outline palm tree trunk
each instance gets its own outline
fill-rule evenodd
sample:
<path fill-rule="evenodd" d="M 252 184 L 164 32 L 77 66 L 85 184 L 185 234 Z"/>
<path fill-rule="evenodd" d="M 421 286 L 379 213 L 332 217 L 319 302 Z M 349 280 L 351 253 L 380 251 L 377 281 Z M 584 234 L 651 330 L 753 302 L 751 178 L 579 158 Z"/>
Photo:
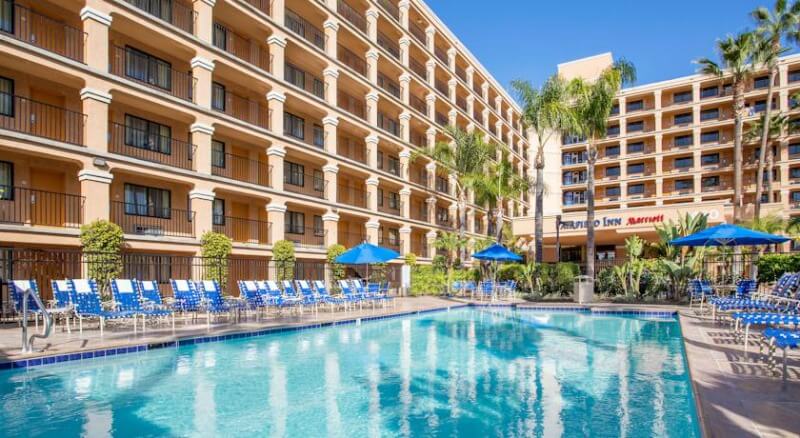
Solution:
<path fill-rule="evenodd" d="M 763 181 L 765 165 L 766 150 L 768 146 L 770 134 L 770 128 L 774 83 L 777 76 L 777 65 L 771 69 L 767 96 L 767 104 L 762 125 L 762 131 L 761 144 L 759 154 L 758 166 L 756 182 L 756 197 L 754 205 L 754 220 L 758 220 L 760 217 L 762 192 L 763 192 Z M 771 193 L 771 184 L 768 189 Z"/>
<path fill-rule="evenodd" d="M 734 223 L 740 223 L 742 219 L 742 133 L 744 102 L 744 82 L 737 82 L 733 84 L 735 121 L 734 138 L 734 188 L 733 219 Z"/>
<path fill-rule="evenodd" d="M 543 152 L 543 148 L 540 147 L 537 153 L 536 164 L 535 198 L 535 259 L 536 263 L 542 263 L 543 259 L 543 194 L 544 190 L 543 173 L 544 165 Z"/>
<path fill-rule="evenodd" d="M 497 210 L 495 218 L 495 225 L 496 229 L 495 231 L 496 235 L 495 235 L 497 243 L 502 243 L 503 228 L 504 212 L 504 206 L 503 208 L 504 198 L 498 198 L 498 203 Z"/>
<path fill-rule="evenodd" d="M 587 204 L 586 227 L 587 232 L 586 265 L 586 274 L 589 278 L 594 279 L 595 261 L 595 232 L 594 223 L 595 219 L 594 184 L 594 165 L 596 161 L 597 150 L 595 149 L 594 138 L 591 138 L 587 147 L 588 151 L 587 164 L 587 185 L 586 198 Z"/>
<path fill-rule="evenodd" d="M 771 203 L 774 202 L 774 195 L 772 189 L 773 184 L 774 180 L 774 157 L 772 145 L 769 146 L 767 153 L 766 167 L 767 175 L 767 203 Z"/>
<path fill-rule="evenodd" d="M 459 236 L 462 241 L 465 239 L 466 227 L 466 195 L 463 190 L 461 190 L 458 201 L 459 215 Z M 466 255 L 466 247 L 461 247 L 458 251 L 460 260 L 464 262 Z"/>

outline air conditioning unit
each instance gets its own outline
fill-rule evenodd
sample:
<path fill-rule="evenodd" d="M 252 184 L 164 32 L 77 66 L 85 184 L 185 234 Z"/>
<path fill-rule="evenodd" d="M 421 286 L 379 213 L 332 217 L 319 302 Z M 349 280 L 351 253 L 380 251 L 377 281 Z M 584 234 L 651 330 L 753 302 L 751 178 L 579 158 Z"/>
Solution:
<path fill-rule="evenodd" d="M 164 235 L 164 231 L 162 227 L 147 225 L 138 224 L 134 226 L 134 233 L 139 235 L 143 235 L 154 236 L 159 237 Z"/>

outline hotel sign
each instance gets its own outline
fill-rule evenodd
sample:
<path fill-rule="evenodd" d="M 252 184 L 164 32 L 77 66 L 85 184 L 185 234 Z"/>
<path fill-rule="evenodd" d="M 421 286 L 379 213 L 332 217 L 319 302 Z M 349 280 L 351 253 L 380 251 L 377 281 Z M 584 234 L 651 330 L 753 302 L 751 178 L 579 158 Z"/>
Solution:
<path fill-rule="evenodd" d="M 647 224 L 656 224 L 664 222 L 664 214 L 657 214 L 659 215 L 635 216 L 631 216 L 624 220 L 620 217 L 606 216 L 594 220 L 594 224 L 595 228 L 611 228 L 625 226 L 633 226 Z M 567 230 L 585 229 L 587 225 L 587 221 L 583 220 L 574 220 L 570 221 L 560 221 L 560 229 Z"/>

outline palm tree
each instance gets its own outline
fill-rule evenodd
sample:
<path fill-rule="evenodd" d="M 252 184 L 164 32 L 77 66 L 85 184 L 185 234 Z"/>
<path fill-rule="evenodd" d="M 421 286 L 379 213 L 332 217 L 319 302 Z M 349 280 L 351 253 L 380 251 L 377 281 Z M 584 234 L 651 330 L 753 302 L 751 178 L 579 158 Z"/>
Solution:
<path fill-rule="evenodd" d="M 446 252 L 447 282 L 447 292 L 450 293 L 450 289 L 452 282 L 452 278 L 454 263 L 454 253 L 460 253 L 466 246 L 467 239 L 453 232 L 442 232 L 444 233 L 439 233 L 434 243 L 435 247 Z"/>
<path fill-rule="evenodd" d="M 756 220 L 760 217 L 763 175 L 765 167 L 765 157 L 771 132 L 770 125 L 774 88 L 774 84 L 779 72 L 777 64 L 780 56 L 787 50 L 782 47 L 782 40 L 786 39 L 792 42 L 798 42 L 798 24 L 800 24 L 800 2 L 793 3 L 791 7 L 787 7 L 787 0 L 776 0 L 774 10 L 771 11 L 764 7 L 757 8 L 751 14 L 758 27 L 756 31 L 761 40 L 758 49 L 757 57 L 770 71 L 767 99 L 767 105 L 763 121 L 764 127 L 762 131 L 757 174 L 757 185 L 754 212 L 754 216 Z M 767 202 L 772 202 L 772 192 L 770 184 L 767 196 Z"/>
<path fill-rule="evenodd" d="M 774 178 L 773 171 L 774 155 L 771 143 L 780 137 L 790 128 L 788 116 L 782 113 L 772 114 L 768 123 L 765 124 L 766 114 L 749 126 L 744 136 L 744 143 L 750 143 L 763 138 L 765 126 L 769 131 L 768 141 L 766 147 L 766 160 L 761 159 L 764 155 L 764 147 L 763 142 L 759 153 L 759 169 L 757 173 L 757 187 L 754 220 L 760 218 L 760 212 L 764 172 L 767 171 L 767 187 L 772 188 Z M 772 202 L 772 191 L 771 188 L 768 192 L 767 203 Z"/>
<path fill-rule="evenodd" d="M 542 263 L 544 179 L 543 173 L 545 165 L 544 158 L 545 145 L 549 142 L 552 136 L 575 130 L 576 126 L 576 120 L 570 104 L 571 100 L 568 87 L 568 82 L 557 74 L 552 76 L 539 88 L 535 88 L 527 81 L 515 80 L 511 85 L 515 91 L 523 108 L 522 120 L 524 124 L 532 130 L 536 136 L 537 142 L 537 149 L 534 165 L 536 170 L 535 181 L 535 228 L 534 232 L 535 240 L 534 254 L 536 263 Z"/>
<path fill-rule="evenodd" d="M 452 138 L 452 142 L 438 142 L 431 148 L 426 148 L 415 154 L 412 159 L 418 154 L 426 156 L 435 162 L 439 167 L 443 167 L 448 173 L 454 177 L 454 196 L 456 197 L 459 217 L 459 237 L 465 240 L 466 226 L 466 214 L 467 194 L 469 190 L 473 190 L 478 181 L 485 177 L 486 168 L 495 154 L 494 146 L 485 142 L 481 134 L 477 132 L 466 132 L 457 127 L 447 126 L 444 130 Z M 465 259 L 465 248 L 461 248 L 460 258 Z"/>
<path fill-rule="evenodd" d="M 594 279 L 595 252 L 594 213 L 594 167 L 597 157 L 597 142 L 606 136 L 607 130 L 607 121 L 610 115 L 616 95 L 621 89 L 623 85 L 633 82 L 636 75 L 634 66 L 622 58 L 603 71 L 595 81 L 587 82 L 581 79 L 573 79 L 569 85 L 570 93 L 573 98 L 573 111 L 575 111 L 576 125 L 575 133 L 586 138 L 587 142 L 587 188 L 586 192 L 587 210 L 587 236 L 586 275 Z"/>
<path fill-rule="evenodd" d="M 476 202 L 480 204 L 487 203 L 493 207 L 495 219 L 496 241 L 501 243 L 505 213 L 505 206 L 508 200 L 517 198 L 529 190 L 531 184 L 528 178 L 516 172 L 509 158 L 509 153 L 504 149 L 500 161 L 489 166 L 488 171 L 484 177 L 473 179 L 473 185 Z"/>
<path fill-rule="evenodd" d="M 734 136 L 734 222 L 739 223 L 742 219 L 743 198 L 742 193 L 742 141 L 744 101 L 745 86 L 752 77 L 756 68 L 754 56 L 757 54 L 758 40 L 755 34 L 751 32 L 746 32 L 733 36 L 728 36 L 724 39 L 717 41 L 717 47 L 720 57 L 720 64 L 708 58 L 701 58 L 695 62 L 700 65 L 700 73 L 722 77 L 730 74 L 732 81 L 735 121 Z"/>

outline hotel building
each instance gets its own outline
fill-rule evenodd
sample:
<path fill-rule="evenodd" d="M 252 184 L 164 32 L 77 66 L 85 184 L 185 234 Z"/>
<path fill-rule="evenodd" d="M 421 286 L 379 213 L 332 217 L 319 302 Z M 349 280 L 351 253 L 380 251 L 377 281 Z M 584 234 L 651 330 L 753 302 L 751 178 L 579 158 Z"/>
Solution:
<path fill-rule="evenodd" d="M 624 257 L 624 240 L 633 234 L 648 240 L 656 240 L 654 225 L 688 213 L 708 213 L 710 224 L 732 222 L 734 114 L 730 79 L 700 74 L 628 88 L 620 92 L 609 119 L 607 136 L 597 144 L 598 156 L 595 168 L 596 232 L 597 257 L 600 261 Z M 585 261 L 586 179 L 586 142 L 580 138 L 565 136 L 546 145 L 544 229 L 544 260 L 556 261 L 559 245 L 561 261 Z M 787 218 L 800 212 L 800 133 L 790 133 L 773 142 L 771 150 L 774 166 L 771 187 L 765 175 L 763 199 L 767 201 L 767 192 L 772 191 L 772 202 L 763 204 L 762 215 L 773 213 Z M 790 127 L 800 123 L 800 109 L 792 96 L 800 91 L 800 56 L 792 55 L 780 59 L 773 110 L 788 115 Z M 761 138 L 743 145 L 743 186 L 746 217 L 751 216 L 756 189 L 757 160 Z M 757 73 L 746 87 L 745 126 L 759 119 L 767 104 L 768 71 Z M 613 62 L 611 53 L 560 64 L 557 69 L 565 78 L 581 77 L 592 79 Z M 515 235 L 528 242 L 533 240 L 534 218 L 516 218 L 513 225 Z"/>
<path fill-rule="evenodd" d="M 450 175 L 423 158 L 413 159 L 413 151 L 448 139 L 442 129 L 446 124 L 483 132 L 489 141 L 507 145 L 514 166 L 522 175 L 530 172 L 528 141 L 521 128 L 519 107 L 425 3 L 411 0 L 0 0 L 0 183 L 0 247 L 78 248 L 80 225 L 106 218 L 124 229 L 127 253 L 197 255 L 200 235 L 213 229 L 234 239 L 234 256 L 270 258 L 273 243 L 284 238 L 295 242 L 299 260 L 324 260 L 326 247 L 337 242 L 349 247 L 366 240 L 429 260 L 436 254 L 432 242 L 438 232 L 455 229 L 457 219 Z M 466 225 L 471 238 L 493 232 L 485 207 L 469 204 Z M 529 215 L 527 193 L 506 206 L 512 215 Z"/>

